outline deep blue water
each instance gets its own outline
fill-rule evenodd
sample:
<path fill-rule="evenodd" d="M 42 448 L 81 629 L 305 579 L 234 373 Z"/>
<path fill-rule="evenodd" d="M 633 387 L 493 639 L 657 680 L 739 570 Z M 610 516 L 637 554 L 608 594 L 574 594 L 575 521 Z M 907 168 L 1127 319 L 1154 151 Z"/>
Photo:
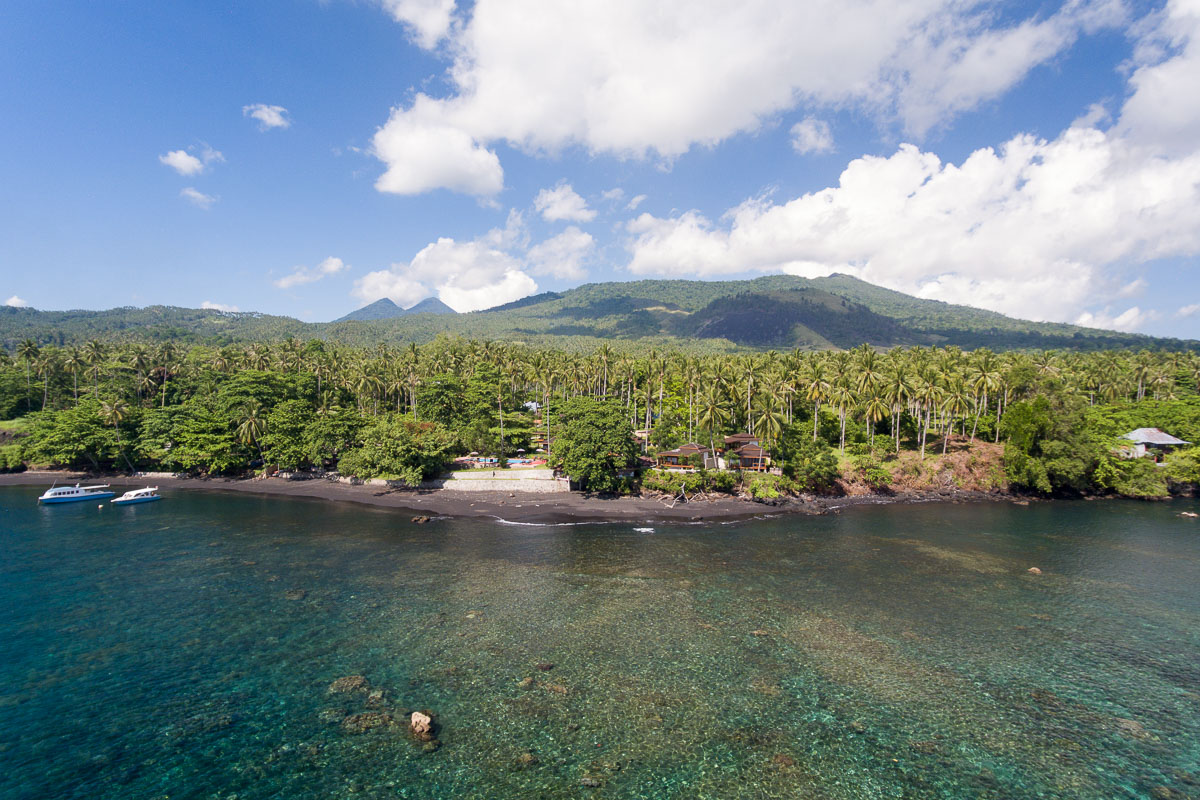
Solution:
<path fill-rule="evenodd" d="M 1119 502 L 872 507 L 828 517 L 790 517 L 727 525 L 663 526 L 642 534 L 625 525 L 540 527 L 443 520 L 414 526 L 405 513 L 314 501 L 178 491 L 160 503 L 128 508 L 35 505 L 38 488 L 0 488 L 0 797 L 7 798 L 658 798 L 1091 798 L 1200 797 L 1200 522 L 1177 515 L 1200 504 Z M 400 725 L 353 732 L 364 710 L 403 720 L 410 709 L 433 710 L 442 747 L 429 752 Z M 331 681 L 360 674 L 384 694 L 329 693 Z"/>

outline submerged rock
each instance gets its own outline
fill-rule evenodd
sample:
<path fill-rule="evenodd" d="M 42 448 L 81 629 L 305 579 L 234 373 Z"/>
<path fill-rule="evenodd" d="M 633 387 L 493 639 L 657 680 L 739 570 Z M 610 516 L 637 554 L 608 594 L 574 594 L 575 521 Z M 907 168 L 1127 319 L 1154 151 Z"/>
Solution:
<path fill-rule="evenodd" d="M 317 718 L 323 723 L 328 724 L 339 724 L 344 720 L 347 715 L 344 709 L 331 708 L 327 708 L 320 711 Z"/>
<path fill-rule="evenodd" d="M 1036 567 L 1031 567 L 1026 571 L 1030 574 L 1035 575 L 1041 575 L 1043 571 Z"/>
<path fill-rule="evenodd" d="M 286 591 L 284 595 L 285 599 L 292 601 L 304 600 L 307 595 L 307 591 L 303 589 L 292 589 Z"/>
<path fill-rule="evenodd" d="M 535 685 L 535 681 L 533 677 L 526 677 L 517 683 L 519 687 L 525 689 L 531 688 Z"/>
<path fill-rule="evenodd" d="M 397 723 L 391 713 L 371 711 L 354 714 L 347 717 L 341 723 L 343 730 L 348 733 L 363 733 L 378 729 L 392 727 Z"/>
<path fill-rule="evenodd" d="M 536 669 L 543 671 L 549 671 L 554 668 L 555 664 L 550 662 L 542 662 L 535 665 Z"/>
<path fill-rule="evenodd" d="M 532 752 L 524 752 L 517 758 L 517 763 L 520 768 L 524 768 L 535 765 L 540 761 Z"/>
<path fill-rule="evenodd" d="M 328 693 L 333 694 L 345 694 L 363 691 L 368 691 L 370 687 L 366 678 L 361 675 L 352 675 L 339 678 L 332 682 L 328 688 Z"/>

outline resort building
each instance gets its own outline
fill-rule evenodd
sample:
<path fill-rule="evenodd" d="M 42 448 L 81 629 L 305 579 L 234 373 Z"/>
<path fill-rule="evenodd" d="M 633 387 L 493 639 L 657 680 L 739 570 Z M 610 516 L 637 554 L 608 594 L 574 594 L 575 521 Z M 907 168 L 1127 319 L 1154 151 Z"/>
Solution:
<path fill-rule="evenodd" d="M 1175 447 L 1188 445 L 1192 443 L 1177 438 L 1156 428 L 1139 428 L 1120 437 L 1132 442 L 1132 446 L 1122 447 L 1121 454 L 1128 458 L 1140 458 L 1148 456 L 1158 462 L 1160 454 L 1164 454 Z"/>
<path fill-rule="evenodd" d="M 770 458 L 768 452 L 758 444 L 753 441 L 740 446 L 735 450 L 727 450 L 725 454 L 726 469 L 739 469 L 749 471 L 767 471 L 770 467 Z"/>
<path fill-rule="evenodd" d="M 657 468 L 663 469 L 688 470 L 694 469 L 701 464 L 706 465 L 711 457 L 710 450 L 695 443 L 689 443 L 675 449 L 659 452 L 656 457 Z"/>

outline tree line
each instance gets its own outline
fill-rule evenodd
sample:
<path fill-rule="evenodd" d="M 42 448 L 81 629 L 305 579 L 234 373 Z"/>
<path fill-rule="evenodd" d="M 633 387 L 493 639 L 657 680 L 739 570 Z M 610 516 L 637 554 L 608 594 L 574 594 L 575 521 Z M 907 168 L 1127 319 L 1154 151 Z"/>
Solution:
<path fill-rule="evenodd" d="M 1200 356 L 1187 352 L 1005 352 L 939 347 L 701 355 L 675 351 L 622 352 L 605 343 L 585 353 L 442 336 L 427 345 L 351 347 L 315 339 L 219 347 L 94 340 L 63 348 L 27 340 L 0 354 L 0 419 L 22 418 L 21 437 L 0 437 L 1 467 L 25 463 L 105 469 L 163 469 L 230 475 L 261 467 L 334 469 L 366 477 L 384 475 L 414 482 L 444 468 L 452 456 L 474 451 L 508 458 L 549 436 L 551 457 L 557 448 L 583 458 L 567 428 L 584 420 L 619 420 L 620 436 L 603 455 L 615 473 L 642 454 L 691 442 L 715 448 L 728 433 L 749 431 L 772 452 L 794 489 L 830 485 L 829 461 L 886 483 L 887 462 L 903 452 L 924 460 L 979 441 L 1003 447 L 1005 476 L 1014 487 L 1043 492 L 1100 490 L 1153 495 L 1188 481 L 1195 457 L 1182 451 L 1169 471 L 1115 457 L 1114 436 L 1136 427 L 1160 427 L 1187 441 L 1200 441 Z M 620 488 L 620 481 L 573 462 L 595 488 Z"/>

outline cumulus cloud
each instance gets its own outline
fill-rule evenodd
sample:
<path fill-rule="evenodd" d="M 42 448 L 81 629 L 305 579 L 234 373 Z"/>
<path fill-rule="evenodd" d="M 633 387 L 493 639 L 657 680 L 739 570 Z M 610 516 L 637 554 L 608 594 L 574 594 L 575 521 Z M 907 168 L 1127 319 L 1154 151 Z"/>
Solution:
<path fill-rule="evenodd" d="M 204 170 L 204 163 L 198 158 L 183 150 L 175 150 L 159 156 L 160 163 L 170 167 L 183 176 L 197 175 Z"/>
<path fill-rule="evenodd" d="M 355 283 L 353 294 L 367 303 L 386 296 L 406 308 L 435 292 L 444 303 L 461 312 L 477 310 L 512 301 L 536 291 L 537 285 L 521 268 L 520 263 L 512 256 L 482 239 L 468 242 L 458 242 L 450 238 L 441 238 L 423 248 L 409 263 L 392 264 L 389 269 L 369 273 Z"/>
<path fill-rule="evenodd" d="M 14 294 L 4 302 L 4 306 L 15 307 L 28 307 L 29 303 L 18 296 Z"/>
<path fill-rule="evenodd" d="M 265 131 L 275 128 L 288 128 L 291 124 L 287 109 L 281 106 L 257 103 L 243 107 L 243 115 L 258 121 L 260 130 Z"/>
<path fill-rule="evenodd" d="M 793 148 L 800 154 L 830 152 L 833 148 L 834 144 L 830 127 L 827 122 L 809 117 L 791 127 L 791 140 Z"/>
<path fill-rule="evenodd" d="M 835 186 L 779 204 L 755 198 L 729 211 L 727 224 L 716 225 L 695 210 L 665 219 L 644 214 L 629 223 L 630 270 L 637 274 L 716 275 L 749 271 L 784 272 L 811 277 L 839 271 L 915 295 L 987 308 L 1029 319 L 1069 321 L 1077 318 L 1105 286 L 1103 267 L 1200 252 L 1200 151 L 1171 161 L 1149 157 L 1145 149 L 1111 133 L 1089 128 L 1070 128 L 1051 142 L 1020 134 L 998 150 L 979 149 L 958 165 L 944 163 L 935 155 L 906 144 L 889 157 L 864 156 L 849 163 Z M 1140 311 L 1105 319 L 1119 325 L 1139 324 L 1147 319 Z"/>
<path fill-rule="evenodd" d="M 418 194 L 438 188 L 444 188 L 467 194 L 486 196 L 498 193 L 503 187 L 503 170 L 495 153 L 479 143 L 470 133 L 443 120 L 436 103 L 422 95 L 410 110 L 394 110 L 387 124 L 377 131 L 372 140 L 372 153 L 389 166 L 376 182 L 378 191 L 404 195 Z"/>
<path fill-rule="evenodd" d="M 534 201 L 535 208 L 546 221 L 560 221 L 589 222 L 596 218 L 596 212 L 588 207 L 587 202 L 575 192 L 571 185 L 563 181 L 558 184 L 552 189 L 541 189 Z"/>
<path fill-rule="evenodd" d="M 193 187 L 186 187 L 180 191 L 180 196 L 186 199 L 198 207 L 204 209 L 209 209 L 219 198 L 206 194 Z"/>
<path fill-rule="evenodd" d="M 585 261 L 594 249 L 595 241 L 591 235 L 574 226 L 570 226 L 561 233 L 530 248 L 526 255 L 531 272 L 535 275 L 551 275 L 558 278 L 578 280 L 586 277 Z"/>
<path fill-rule="evenodd" d="M 1133 93 L 1126 101 L 1118 126 L 1121 133 L 1131 140 L 1157 148 L 1161 153 L 1177 154 L 1193 152 L 1200 137 L 1200 94 L 1195 89 L 1196 75 L 1200 74 L 1200 4 L 1191 0 L 1177 0 L 1169 3 L 1154 17 L 1147 33 L 1139 41 L 1135 51 L 1134 70 L 1128 80 Z"/>
<path fill-rule="evenodd" d="M 206 300 L 202 302 L 200 307 L 203 309 L 220 311 L 225 312 L 239 312 L 239 306 L 218 303 Z"/>
<path fill-rule="evenodd" d="M 1200 312 L 1200 303 L 1196 304 L 1191 304 L 1185 305 L 1179 308 L 1176 313 L 1176 317 L 1188 317 L 1194 315 L 1198 312 Z"/>
<path fill-rule="evenodd" d="M 330 256 L 320 262 L 317 266 L 310 269 L 304 266 L 296 266 L 292 273 L 273 282 L 275 286 L 282 289 L 287 289 L 294 286 L 308 284 L 342 271 L 348 267 L 340 258 Z"/>
<path fill-rule="evenodd" d="M 175 150 L 159 156 L 158 160 L 163 164 L 173 169 L 179 174 L 185 176 L 191 176 L 201 174 L 211 164 L 225 161 L 223 154 L 207 145 L 202 145 L 199 149 L 199 157 L 188 151 L 198 149 L 194 147 L 187 150 Z"/>
<path fill-rule="evenodd" d="M 433 49 L 437 43 L 448 35 L 452 24 L 455 7 L 455 0 L 382 0 L 383 5 L 396 21 L 403 23 L 410 29 L 414 42 L 424 49 Z"/>
<path fill-rule="evenodd" d="M 1098 312 L 1083 312 L 1074 322 L 1078 325 L 1089 327 L 1130 332 L 1140 329 L 1144 324 L 1158 318 L 1159 314 L 1154 311 L 1143 311 L 1136 305 L 1118 314 L 1111 314 L 1108 308 Z"/>
<path fill-rule="evenodd" d="M 457 241 L 451 238 L 440 238 L 425 247 L 409 262 L 394 263 L 387 269 L 371 272 L 356 281 L 352 294 L 364 302 L 372 302 L 386 296 L 406 308 L 433 294 L 459 312 L 479 310 L 514 301 L 537 291 L 538 285 L 531 275 L 546 275 L 566 279 L 581 279 L 586 276 L 586 264 L 595 249 L 593 236 L 573 226 L 533 247 L 521 213 L 513 209 L 509 214 L 504 227 L 493 229 L 471 241 Z"/>
<path fill-rule="evenodd" d="M 452 25 L 452 3 L 386 0 L 393 13 L 421 32 L 425 44 L 448 34 L 444 51 L 453 58 L 450 94 L 439 98 L 420 92 L 408 107 L 396 107 L 375 137 L 373 152 L 387 166 L 377 188 L 407 194 L 443 187 L 472 194 L 496 193 L 503 185 L 501 165 L 489 145 L 501 141 L 531 154 L 554 153 L 572 145 L 625 158 L 659 157 L 669 161 L 696 145 L 711 146 L 737 134 L 756 131 L 779 114 L 803 106 L 811 108 L 855 106 L 900 123 L 913 136 L 1014 86 L 1033 69 L 1068 48 L 1081 34 L 1122 20 L 1120 0 L 1070 0 L 1055 14 L 1002 23 L 986 4 L 953 0 L 863 0 L 851 11 L 841 4 L 779 3 L 774 0 L 667 0 L 649 8 L 637 0 L 609 0 L 603 3 L 479 2 L 464 23 Z"/>

